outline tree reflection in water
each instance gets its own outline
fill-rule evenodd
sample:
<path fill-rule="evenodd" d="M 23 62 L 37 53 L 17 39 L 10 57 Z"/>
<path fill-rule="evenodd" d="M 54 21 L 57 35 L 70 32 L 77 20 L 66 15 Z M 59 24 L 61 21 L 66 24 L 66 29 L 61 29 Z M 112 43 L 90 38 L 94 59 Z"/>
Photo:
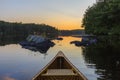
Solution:
<path fill-rule="evenodd" d="M 89 64 L 95 64 L 96 71 L 95 73 L 101 76 L 97 79 L 100 80 L 120 80 L 120 75 L 119 77 L 120 73 L 120 50 L 119 46 L 120 46 L 119 38 L 117 37 L 118 38 L 114 37 L 115 38 L 111 37 L 104 37 L 105 38 L 103 39 L 102 39 L 99 38 L 103 38 L 103 37 L 98 38 L 100 39 L 99 42 L 100 43 L 98 43 L 94 45 L 88 46 L 83 49 L 84 53 L 83 55 L 84 55 L 86 63 Z M 108 39 L 110 40 L 107 40 Z"/>
<path fill-rule="evenodd" d="M 11 44 L 17 44 L 22 41 L 25 40 L 26 36 L 22 36 L 14 35 L 10 35 L 2 36 L 1 34 L 0 39 L 0 46 L 3 46 Z M 36 51 L 34 52 L 39 51 L 41 53 L 46 53 L 49 49 L 51 46 L 47 45 L 49 46 L 38 48 L 27 46 L 26 47 L 24 46 L 21 47 L 24 48 L 28 49 L 32 51 Z"/>
<path fill-rule="evenodd" d="M 35 52 L 39 51 L 41 53 L 45 53 L 49 50 L 50 46 L 42 47 L 38 48 L 29 46 L 23 46 L 21 47 Z"/>
<path fill-rule="evenodd" d="M 22 36 L 14 35 L 7 35 L 3 36 L 5 35 L 0 35 L 0 46 L 4 46 L 10 44 L 17 44 L 18 43 L 26 38 L 26 36 Z"/>

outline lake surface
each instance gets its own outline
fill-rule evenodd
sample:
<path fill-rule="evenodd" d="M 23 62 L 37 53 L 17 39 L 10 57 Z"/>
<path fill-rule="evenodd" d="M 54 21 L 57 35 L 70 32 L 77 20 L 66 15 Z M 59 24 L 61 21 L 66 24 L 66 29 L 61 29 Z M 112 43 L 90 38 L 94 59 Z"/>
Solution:
<path fill-rule="evenodd" d="M 85 52 L 84 52 L 82 47 L 77 47 L 73 44 L 70 44 L 71 41 L 77 40 L 81 41 L 81 38 L 69 37 L 63 37 L 63 40 L 59 41 L 58 40 L 54 40 L 52 41 L 56 44 L 55 46 L 50 48 L 47 52 L 43 54 L 43 53 L 31 51 L 27 49 L 22 48 L 19 44 L 12 44 L 1 46 L 0 47 L 0 80 L 31 80 L 33 76 L 34 76 L 55 56 L 58 52 L 58 51 L 62 51 L 73 64 L 89 79 L 87 80 L 107 80 L 107 79 L 101 78 L 101 75 L 105 76 L 104 75 L 99 73 L 102 71 L 105 72 L 105 69 L 97 68 L 95 63 L 91 62 L 89 59 L 93 60 L 92 59 L 92 57 L 87 57 L 86 58 L 87 54 L 85 56 Z M 109 79 L 108 80 L 112 80 L 113 79 Z"/>

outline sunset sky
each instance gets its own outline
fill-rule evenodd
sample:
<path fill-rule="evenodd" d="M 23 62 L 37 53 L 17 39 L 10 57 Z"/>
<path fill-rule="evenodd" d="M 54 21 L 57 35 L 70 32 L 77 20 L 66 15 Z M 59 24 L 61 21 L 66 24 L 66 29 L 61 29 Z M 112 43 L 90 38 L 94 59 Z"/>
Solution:
<path fill-rule="evenodd" d="M 0 20 L 8 21 L 10 22 L 14 22 L 31 23 L 35 23 L 39 24 L 44 23 L 55 27 L 59 29 L 66 30 L 77 29 L 81 29 L 81 23 L 83 16 L 84 13 L 86 9 L 94 3 L 95 3 L 95 0 L 0 0 Z"/>

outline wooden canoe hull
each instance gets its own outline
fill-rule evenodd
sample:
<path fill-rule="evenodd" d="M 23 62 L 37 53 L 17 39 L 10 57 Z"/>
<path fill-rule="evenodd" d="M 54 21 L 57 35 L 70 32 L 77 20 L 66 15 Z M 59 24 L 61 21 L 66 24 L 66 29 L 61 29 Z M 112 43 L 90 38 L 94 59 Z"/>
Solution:
<path fill-rule="evenodd" d="M 59 53 L 46 65 L 35 77 L 34 76 L 32 80 L 87 80 L 87 78 L 73 65 L 67 58 L 63 53 L 62 51 L 57 52 Z"/>

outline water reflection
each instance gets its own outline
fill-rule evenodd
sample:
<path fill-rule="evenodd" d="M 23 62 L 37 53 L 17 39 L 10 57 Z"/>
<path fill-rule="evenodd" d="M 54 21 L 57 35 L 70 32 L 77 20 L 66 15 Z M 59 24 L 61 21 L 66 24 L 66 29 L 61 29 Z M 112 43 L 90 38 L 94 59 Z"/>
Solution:
<path fill-rule="evenodd" d="M 119 41 L 116 41 L 116 38 L 112 38 L 111 43 L 105 42 L 104 43 L 105 39 L 99 43 L 98 43 L 95 45 L 89 46 L 85 48 L 84 49 L 84 54 L 85 60 L 88 65 L 88 67 L 95 68 L 96 68 L 96 69 L 95 73 L 101 76 L 96 80 L 120 80 L 120 75 L 119 77 L 120 71 L 120 49 L 116 46 L 120 46 L 119 43 Z M 94 65 L 89 65 L 89 64 L 93 64 Z M 108 37 L 107 38 L 108 40 Z"/>
<path fill-rule="evenodd" d="M 4 46 L 12 44 L 17 44 L 22 41 L 25 40 L 25 36 L 14 36 L 16 35 L 11 36 L 7 35 L 8 36 L 2 36 L 1 34 L 0 39 L 0 46 Z M 49 46 L 38 48 L 33 47 L 29 46 L 20 46 L 23 48 L 33 51 L 37 52 L 38 51 L 41 53 L 47 53 L 47 52 L 51 46 Z"/>
<path fill-rule="evenodd" d="M 4 46 L 10 44 L 16 44 L 21 41 L 25 39 L 25 36 L 18 36 L 12 35 L 14 36 L 5 35 L 7 36 L 0 35 L 0 46 Z"/>
<path fill-rule="evenodd" d="M 39 48 L 28 46 L 23 46 L 21 47 L 35 52 L 39 51 L 41 53 L 47 53 L 48 49 L 49 51 L 50 46 L 43 47 Z"/>
<path fill-rule="evenodd" d="M 15 44 L 18 42 L 24 40 L 24 37 L 22 40 L 19 38 L 4 38 L 0 39 L 0 80 L 8 79 L 9 80 L 31 80 L 32 77 L 41 69 L 56 55 L 59 50 L 63 51 L 64 53 L 73 64 L 89 79 L 87 80 L 120 80 L 120 75 L 119 77 L 120 71 L 120 48 L 119 50 L 120 43 L 118 38 L 113 38 L 109 40 L 109 42 L 105 41 L 109 38 L 106 39 L 104 36 L 101 42 L 96 44 L 97 45 L 92 45 L 85 47 L 76 47 L 75 45 L 71 44 L 70 43 L 70 42 L 75 40 L 80 41 L 81 39 L 82 38 L 68 37 L 62 37 L 64 38 L 62 41 L 54 40 L 53 41 L 56 45 L 53 47 L 48 48 L 48 52 L 47 50 L 46 54 L 40 54 L 42 53 L 38 51 L 36 52 L 31 51 L 27 49 L 21 48 L 22 47 L 18 44 Z"/>
<path fill-rule="evenodd" d="M 47 54 L 42 54 L 39 52 L 34 52 L 27 49 L 21 48 L 22 47 L 18 44 L 10 44 L 5 46 L 1 46 L 0 49 L 0 80 L 1 80 L 6 77 L 10 79 L 21 80 L 31 80 L 33 76 L 39 72 L 49 61 L 53 59 L 53 58 L 57 53 L 59 51 L 63 51 L 64 53 L 67 57 L 81 72 L 90 80 L 96 80 L 98 76 L 95 72 L 96 69 L 87 67 L 83 56 L 82 53 L 83 52 L 81 47 L 76 47 L 75 45 L 71 45 L 70 42 L 74 40 L 81 40 L 81 38 L 69 37 L 63 37 L 64 39 L 60 41 L 57 40 L 53 40 L 53 41 L 56 45 L 54 47 L 50 47 L 46 53 Z"/>

